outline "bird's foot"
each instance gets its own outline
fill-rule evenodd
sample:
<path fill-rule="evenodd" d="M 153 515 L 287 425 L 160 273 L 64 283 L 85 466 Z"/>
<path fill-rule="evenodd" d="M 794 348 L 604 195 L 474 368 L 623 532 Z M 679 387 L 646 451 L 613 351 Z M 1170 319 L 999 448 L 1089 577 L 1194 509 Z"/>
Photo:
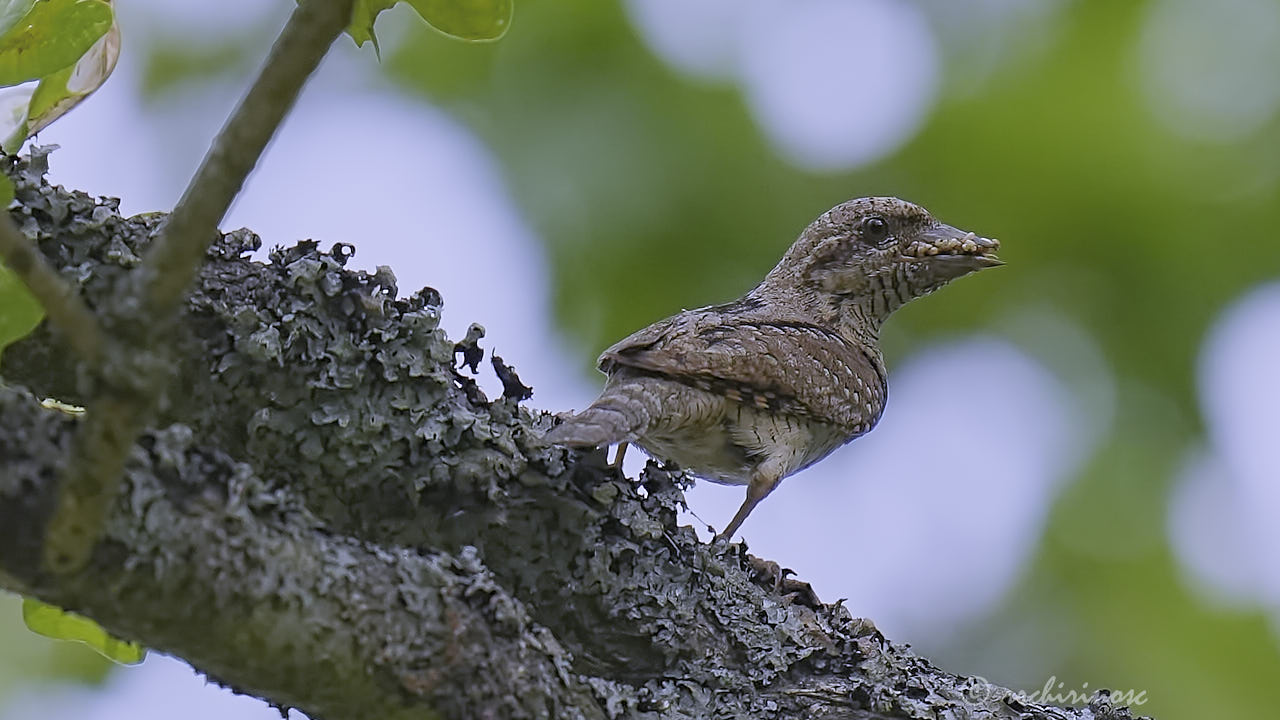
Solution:
<path fill-rule="evenodd" d="M 790 577 L 796 573 L 792 569 L 781 567 L 778 563 L 755 556 L 748 553 L 746 559 L 752 572 L 753 581 L 770 587 L 788 603 L 795 603 L 816 609 L 822 605 L 810 583 Z"/>

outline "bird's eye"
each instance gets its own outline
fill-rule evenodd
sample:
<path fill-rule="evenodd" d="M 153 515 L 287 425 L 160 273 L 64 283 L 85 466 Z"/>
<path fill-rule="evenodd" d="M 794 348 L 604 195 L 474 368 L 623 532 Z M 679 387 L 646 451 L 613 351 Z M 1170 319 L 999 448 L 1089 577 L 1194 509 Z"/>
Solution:
<path fill-rule="evenodd" d="M 866 218 L 863 222 L 862 235 L 865 240 L 873 242 L 878 241 L 886 237 L 888 233 L 888 223 L 883 218 L 876 216 Z"/>

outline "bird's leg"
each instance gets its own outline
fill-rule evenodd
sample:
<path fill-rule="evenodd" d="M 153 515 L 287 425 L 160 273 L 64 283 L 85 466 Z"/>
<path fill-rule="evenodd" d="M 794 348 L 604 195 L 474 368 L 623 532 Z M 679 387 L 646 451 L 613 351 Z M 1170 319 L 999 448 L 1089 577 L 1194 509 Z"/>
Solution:
<path fill-rule="evenodd" d="M 716 540 L 730 540 L 757 504 L 774 490 L 782 479 L 782 473 L 776 463 L 767 460 L 755 469 L 749 482 L 745 500 L 725 530 L 716 536 Z"/>
<path fill-rule="evenodd" d="M 625 442 L 618 443 L 618 444 L 614 459 L 610 465 L 611 467 L 621 471 L 622 469 L 623 462 L 629 443 Z"/>

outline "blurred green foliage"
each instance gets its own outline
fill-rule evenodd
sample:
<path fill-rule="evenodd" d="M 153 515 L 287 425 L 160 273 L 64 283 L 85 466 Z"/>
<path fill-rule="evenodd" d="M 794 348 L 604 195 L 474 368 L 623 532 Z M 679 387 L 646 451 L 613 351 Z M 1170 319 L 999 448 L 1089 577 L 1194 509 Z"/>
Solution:
<path fill-rule="evenodd" d="M 263 27 L 260 32 L 200 38 L 161 37 L 144 48 L 138 48 L 148 53 L 141 81 L 141 91 L 145 99 L 154 100 L 194 88 L 197 93 L 204 83 L 244 75 L 252 69 L 254 58 L 261 54 L 260 49 L 269 45 L 273 38 L 272 28 Z"/>
<path fill-rule="evenodd" d="M 1260 133 L 1235 143 L 1196 143 L 1166 131 L 1143 102 L 1133 61 L 1146 3 L 1079 2 L 1062 5 L 1045 33 L 1028 53 L 975 82 L 961 62 L 947 64 L 943 96 L 922 131 L 905 148 L 876 165 L 846 174 L 813 176 L 790 166 L 763 141 L 734 86 L 682 78 L 644 48 L 618 2 L 526 0 L 518 7 L 518 30 L 495 47 L 464 46 L 421 32 L 387 58 L 388 69 L 406 87 L 452 110 L 476 129 L 499 155 L 518 203 L 549 245 L 558 314 L 584 348 L 583 364 L 618 337 L 676 310 L 731 299 L 759 280 L 808 221 L 838 201 L 862 194 L 895 194 L 920 202 L 949 223 L 1003 239 L 1007 268 L 906 308 L 885 331 L 890 364 L 930 335 L 978 329 L 1001 334 L 1016 313 L 1041 310 L 1078 324 L 1097 342 L 1118 383 L 1118 414 L 1102 446 L 1058 502 L 1032 571 L 989 621 L 946 644 L 922 649 L 952 667 L 1031 691 L 1053 674 L 1070 688 L 1086 683 L 1149 691 L 1141 711 L 1161 718 L 1256 717 L 1270 713 L 1272 681 L 1280 672 L 1275 636 L 1259 612 L 1228 613 L 1209 607 L 1183 583 L 1167 545 L 1164 520 L 1173 473 L 1200 433 L 1193 374 L 1200 343 L 1214 316 L 1253 284 L 1280 276 L 1279 128 L 1274 121 Z M 852 68 L 846 92 L 858 93 L 858 69 Z M 1027 346 L 1027 335 L 1009 330 L 1010 338 Z"/>

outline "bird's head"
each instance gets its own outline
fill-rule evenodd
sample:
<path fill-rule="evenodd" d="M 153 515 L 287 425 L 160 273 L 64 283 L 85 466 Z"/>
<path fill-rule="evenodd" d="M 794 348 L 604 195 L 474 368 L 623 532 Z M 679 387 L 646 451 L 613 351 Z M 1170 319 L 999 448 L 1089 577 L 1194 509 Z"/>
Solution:
<path fill-rule="evenodd" d="M 1003 264 L 995 255 L 1000 242 L 941 223 L 920 206 L 893 197 L 868 197 L 848 201 L 829 210 L 809 225 L 766 279 L 764 286 L 786 286 L 832 298 L 840 304 L 859 305 L 867 317 L 882 322 L 894 310 L 913 299 L 930 293 L 952 280 L 984 268 Z"/>

